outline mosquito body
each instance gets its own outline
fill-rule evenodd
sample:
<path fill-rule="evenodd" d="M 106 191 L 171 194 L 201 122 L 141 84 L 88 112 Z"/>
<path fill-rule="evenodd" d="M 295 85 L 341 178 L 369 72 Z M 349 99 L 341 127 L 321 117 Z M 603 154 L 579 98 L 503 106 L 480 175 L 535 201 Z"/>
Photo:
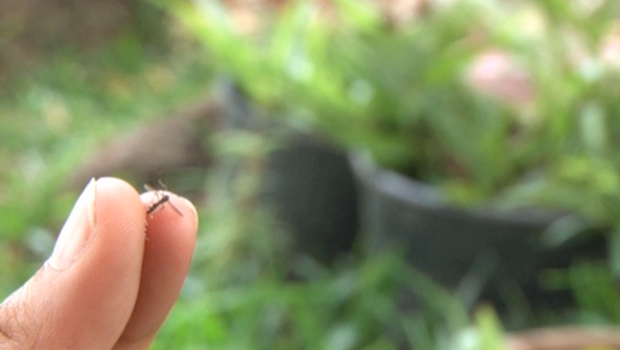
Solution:
<path fill-rule="evenodd" d="M 148 215 L 152 214 L 161 208 L 167 203 L 168 203 L 173 210 L 182 217 L 183 215 L 179 209 L 170 202 L 170 196 L 163 190 L 158 189 L 151 186 L 145 183 L 145 188 L 149 191 L 154 192 L 159 199 L 151 205 L 147 210 L 146 214 Z M 161 187 L 165 189 L 165 185 L 160 181 L 159 182 Z"/>

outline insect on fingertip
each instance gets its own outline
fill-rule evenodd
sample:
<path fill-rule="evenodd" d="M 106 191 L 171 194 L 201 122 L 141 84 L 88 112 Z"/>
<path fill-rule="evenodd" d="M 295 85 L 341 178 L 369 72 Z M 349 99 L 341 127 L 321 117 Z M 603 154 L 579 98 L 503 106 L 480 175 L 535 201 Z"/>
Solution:
<path fill-rule="evenodd" d="M 165 192 L 166 187 L 160 179 L 158 182 L 163 189 L 158 189 L 145 183 L 144 187 L 149 191 L 155 193 L 157 200 L 153 202 L 146 212 L 147 216 L 152 214 L 163 207 L 167 202 L 173 210 L 179 215 L 183 217 L 182 213 L 170 200 L 170 195 Z"/>

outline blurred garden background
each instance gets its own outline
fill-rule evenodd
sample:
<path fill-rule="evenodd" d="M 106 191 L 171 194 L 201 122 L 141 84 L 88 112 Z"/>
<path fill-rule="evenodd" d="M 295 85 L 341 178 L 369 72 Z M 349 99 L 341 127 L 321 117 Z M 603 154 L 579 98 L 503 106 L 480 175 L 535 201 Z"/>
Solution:
<path fill-rule="evenodd" d="M 153 349 L 323 349 L 327 350 L 458 349 L 620 349 L 620 163 L 620 2 L 613 0 L 326 0 L 304 1 L 266 0 L 1 0 L 0 15 L 0 299 L 30 278 L 52 251 L 57 234 L 82 187 L 94 176 L 119 176 L 139 188 L 160 179 L 173 191 L 192 199 L 199 209 L 201 224 L 192 268 L 180 299 L 155 342 Z"/>

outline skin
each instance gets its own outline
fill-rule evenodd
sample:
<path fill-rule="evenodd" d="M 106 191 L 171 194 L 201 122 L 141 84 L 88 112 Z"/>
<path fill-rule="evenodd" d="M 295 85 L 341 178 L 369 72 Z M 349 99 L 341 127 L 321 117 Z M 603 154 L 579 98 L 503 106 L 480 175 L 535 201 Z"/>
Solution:
<path fill-rule="evenodd" d="M 146 216 L 146 210 L 157 198 L 155 193 L 150 192 L 140 195 L 126 182 L 113 178 L 103 178 L 96 181 L 96 228 L 83 254 L 66 269 L 58 271 L 46 263 L 29 281 L 0 304 L 0 350 L 50 349 L 125 350 L 148 349 L 179 295 L 183 283 L 187 275 L 195 246 L 198 221 L 194 207 L 190 202 L 171 193 L 170 200 L 182 213 L 182 217 L 166 204 L 151 215 Z"/>

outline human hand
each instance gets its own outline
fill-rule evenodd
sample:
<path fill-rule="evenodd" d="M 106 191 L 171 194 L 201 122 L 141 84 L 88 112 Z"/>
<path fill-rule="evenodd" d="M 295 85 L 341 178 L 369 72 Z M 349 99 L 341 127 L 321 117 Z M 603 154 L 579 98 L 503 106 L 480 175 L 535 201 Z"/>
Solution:
<path fill-rule="evenodd" d="M 0 350 L 46 349 L 115 350 L 124 349 L 129 350 L 148 349 L 156 333 L 163 323 L 179 294 L 188 271 L 195 244 L 198 221 L 195 209 L 189 201 L 173 195 L 169 199 L 184 216 L 179 215 L 167 204 L 147 218 L 146 208 L 154 202 L 155 193 L 148 192 L 140 196 L 127 182 L 113 178 L 102 178 L 90 182 L 78 200 L 60 234 L 51 257 L 29 281 L 0 304 Z"/>

